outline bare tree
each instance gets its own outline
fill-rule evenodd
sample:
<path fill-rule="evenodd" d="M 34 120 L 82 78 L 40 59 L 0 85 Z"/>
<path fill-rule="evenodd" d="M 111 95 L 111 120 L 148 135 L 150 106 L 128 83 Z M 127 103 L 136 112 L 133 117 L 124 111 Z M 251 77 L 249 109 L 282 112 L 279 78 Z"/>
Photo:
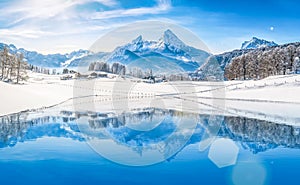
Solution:
<path fill-rule="evenodd" d="M 19 54 L 17 57 L 17 83 L 19 83 L 20 77 L 21 62 L 23 61 L 23 54 Z"/>
<path fill-rule="evenodd" d="M 9 56 L 8 53 L 8 48 L 6 47 L 4 47 L 3 51 L 1 52 L 2 56 L 1 54 L 2 61 L 1 62 L 1 72 L 2 70 L 1 76 L 1 80 L 4 80 L 6 69 L 7 61 Z"/>
<path fill-rule="evenodd" d="M 13 54 L 9 53 L 9 51 L 6 47 L 2 50 L 4 51 L 0 51 L 0 55 L 1 63 L 0 61 L 1 67 L 1 80 L 3 81 L 5 80 L 6 81 L 19 83 L 21 79 L 22 80 L 25 80 L 26 78 L 26 71 L 27 65 L 24 61 L 23 63 L 23 55 L 21 54 Z"/>

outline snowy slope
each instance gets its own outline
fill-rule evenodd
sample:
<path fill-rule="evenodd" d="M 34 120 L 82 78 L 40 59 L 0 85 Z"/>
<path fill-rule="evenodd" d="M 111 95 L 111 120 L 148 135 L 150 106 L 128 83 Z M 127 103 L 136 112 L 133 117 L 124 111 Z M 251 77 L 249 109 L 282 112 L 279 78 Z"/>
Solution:
<path fill-rule="evenodd" d="M 236 50 L 217 55 L 214 55 L 208 58 L 207 62 L 206 62 L 195 71 L 194 76 L 198 78 L 198 79 L 205 80 L 209 78 L 209 77 L 213 77 L 218 80 L 224 80 L 224 71 L 226 66 L 230 63 L 232 58 L 237 57 L 243 54 L 245 54 L 251 51 L 251 50 L 246 49 L 248 50 Z"/>

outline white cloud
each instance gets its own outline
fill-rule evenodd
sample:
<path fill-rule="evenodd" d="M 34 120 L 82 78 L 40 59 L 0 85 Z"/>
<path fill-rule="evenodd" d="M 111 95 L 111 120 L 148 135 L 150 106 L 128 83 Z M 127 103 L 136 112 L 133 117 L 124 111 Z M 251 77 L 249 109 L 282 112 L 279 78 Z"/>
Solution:
<path fill-rule="evenodd" d="M 47 20 L 54 20 L 59 21 L 63 20 L 67 21 L 69 20 L 75 22 L 85 21 L 92 20 L 102 20 L 114 18 L 120 18 L 143 15 L 155 14 L 164 13 L 172 7 L 170 0 L 156 0 L 157 4 L 152 7 L 145 7 L 126 9 L 119 8 L 119 3 L 115 0 L 21 0 L 17 1 L 12 1 L 5 7 L 0 7 L 0 17 L 5 17 L 7 24 L 6 26 L 13 26 L 21 24 L 26 24 L 34 22 L 38 25 L 39 24 L 45 24 Z M 98 12 L 92 10 L 84 13 L 78 11 L 75 7 L 78 5 L 89 3 L 90 2 L 97 2 L 109 7 L 118 7 L 118 9 L 111 10 Z"/>
<path fill-rule="evenodd" d="M 157 5 L 153 7 L 146 7 L 127 9 L 121 9 L 108 11 L 98 12 L 93 14 L 90 18 L 95 19 L 101 20 L 104 19 L 117 18 L 127 16 L 134 16 L 152 14 L 157 14 L 162 13 L 167 11 L 172 7 L 171 2 L 170 0 L 158 0 L 157 3 Z"/>
<path fill-rule="evenodd" d="M 11 3 L 8 7 L 4 7 L 0 8 L 0 15 L 8 17 L 9 16 L 13 16 L 18 15 L 18 19 L 11 21 L 15 24 L 28 19 L 32 18 L 36 18 L 45 19 L 57 17 L 57 18 L 64 19 L 72 18 L 78 13 L 73 8 L 77 5 L 85 4 L 91 2 L 97 2 L 110 7 L 116 6 L 118 3 L 114 0 L 18 0 L 20 1 L 15 1 Z"/>
<path fill-rule="evenodd" d="M 3 8 L 3 13 L 1 14 L 7 15 L 5 16 L 10 15 L 17 14 L 19 18 L 18 21 L 21 21 L 30 18 L 47 18 L 55 16 L 60 13 L 64 11 L 66 11 L 72 6 L 72 2 L 70 1 L 58 0 L 42 0 L 44 1 L 36 0 L 22 0 L 13 3 L 8 7 Z"/>
<path fill-rule="evenodd" d="M 33 39 L 38 38 L 45 35 L 54 35 L 54 33 L 48 32 L 43 31 L 34 29 L 21 29 L 18 28 L 14 29 L 0 29 L 0 36 L 3 37 L 11 37 L 18 38 L 16 37 L 23 38 L 29 38 Z"/>
<path fill-rule="evenodd" d="M 87 48 L 92 42 L 107 31 L 135 20 L 144 20 L 150 18 L 145 15 L 150 15 L 164 13 L 168 12 L 172 7 L 171 0 L 156 0 L 156 5 L 151 7 L 145 7 L 124 9 L 120 3 L 116 0 L 11 0 L 6 3 L 5 6 L 0 7 L 0 34 L 1 42 L 6 42 L 18 45 L 35 50 L 46 52 L 47 48 L 51 52 L 64 48 L 63 51 L 68 51 L 67 47 L 76 39 L 78 43 L 75 43 L 76 46 L 83 48 Z M 110 8 L 110 10 L 99 12 L 95 9 L 91 9 L 90 11 L 81 12 L 77 10 L 78 5 L 83 5 L 91 2 L 96 2 Z M 64 45 L 64 47 L 57 47 L 57 42 L 60 45 Z M 75 48 L 70 46 L 70 50 Z M 44 48 L 40 47 L 42 44 Z M 85 41 L 82 39 L 88 39 Z"/>
<path fill-rule="evenodd" d="M 118 2 L 114 0 L 79 0 L 78 3 L 78 4 L 82 4 L 90 2 L 97 2 L 109 7 L 113 7 L 119 4 L 118 3 Z"/>

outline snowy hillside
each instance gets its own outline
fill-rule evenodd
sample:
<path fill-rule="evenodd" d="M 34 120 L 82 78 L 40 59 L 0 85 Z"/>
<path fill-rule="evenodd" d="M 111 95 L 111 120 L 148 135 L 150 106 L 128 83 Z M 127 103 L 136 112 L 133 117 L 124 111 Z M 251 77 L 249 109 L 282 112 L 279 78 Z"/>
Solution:
<path fill-rule="evenodd" d="M 206 63 L 205 63 L 195 71 L 194 76 L 199 79 L 204 80 L 208 79 L 208 78 L 212 77 L 218 80 L 223 80 L 224 78 L 224 71 L 226 66 L 230 63 L 233 58 L 240 56 L 243 54 L 250 52 L 252 50 L 233 50 L 235 51 L 227 52 L 222 54 L 216 55 L 214 55 L 210 57 L 209 58 Z"/>
<path fill-rule="evenodd" d="M 215 79 L 219 80 L 223 80 L 224 78 L 224 71 L 226 66 L 231 63 L 231 60 L 236 57 L 246 54 L 254 50 L 261 50 L 264 48 L 274 46 L 278 46 L 275 42 L 271 41 L 267 41 L 263 39 L 259 39 L 255 37 L 254 37 L 249 41 L 245 41 L 242 45 L 241 49 L 234 50 L 229 52 L 227 52 L 220 54 L 211 56 L 205 63 L 196 70 L 193 76 L 194 76 L 199 79 L 204 80 L 208 79 L 212 77 Z"/>
<path fill-rule="evenodd" d="M 241 49 L 256 49 L 261 48 L 274 46 L 278 46 L 279 45 L 275 43 L 275 42 L 257 38 L 258 37 L 254 37 L 249 41 L 245 41 L 242 45 Z"/>

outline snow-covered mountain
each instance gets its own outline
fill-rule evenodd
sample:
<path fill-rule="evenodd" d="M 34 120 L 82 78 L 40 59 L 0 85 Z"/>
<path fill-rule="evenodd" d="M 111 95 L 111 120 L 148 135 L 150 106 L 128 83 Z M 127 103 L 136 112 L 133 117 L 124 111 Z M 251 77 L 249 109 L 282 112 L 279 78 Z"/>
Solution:
<path fill-rule="evenodd" d="M 202 50 L 197 49 L 193 47 L 187 45 L 176 36 L 172 31 L 168 29 L 163 34 L 161 38 L 157 41 L 152 41 L 144 40 L 141 35 L 136 38 L 132 42 L 122 46 L 117 47 L 108 57 L 106 61 L 110 63 L 115 62 L 119 62 L 126 65 L 130 67 L 138 67 L 142 69 L 151 69 L 157 73 L 176 72 L 190 72 L 195 71 L 198 67 L 202 65 L 211 54 Z"/>
<path fill-rule="evenodd" d="M 35 51 L 29 51 L 22 48 L 18 48 L 16 47 L 12 44 L 8 45 L 3 43 L 0 43 L 0 50 L 1 50 L 5 47 L 7 47 L 11 53 L 21 53 L 24 55 L 24 59 L 30 64 L 37 66 L 44 67 L 66 67 L 70 64 L 75 60 L 92 54 L 90 51 L 86 50 L 80 50 L 65 54 L 61 54 L 57 53 L 58 54 L 52 54 L 44 55 L 39 53 Z"/>
<path fill-rule="evenodd" d="M 241 49 L 256 49 L 261 48 L 274 46 L 278 46 L 279 45 L 275 43 L 275 42 L 257 38 L 258 37 L 253 37 L 250 41 L 246 41 L 242 43 L 242 45 Z"/>

